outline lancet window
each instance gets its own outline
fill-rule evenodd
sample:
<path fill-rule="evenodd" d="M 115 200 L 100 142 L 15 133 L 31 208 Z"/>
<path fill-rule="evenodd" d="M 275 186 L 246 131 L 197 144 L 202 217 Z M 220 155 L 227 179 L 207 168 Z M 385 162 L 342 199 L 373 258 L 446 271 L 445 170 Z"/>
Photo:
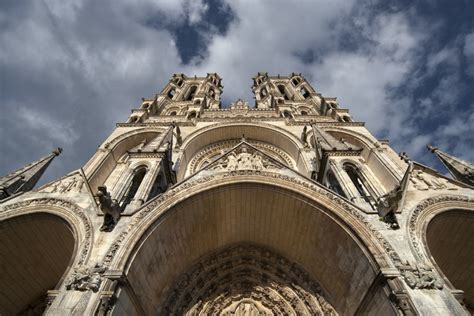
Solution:
<path fill-rule="evenodd" d="M 339 182 L 336 177 L 334 173 L 330 170 L 327 175 L 326 178 L 326 186 L 331 190 L 343 197 L 347 198 L 347 197 Z"/>
<path fill-rule="evenodd" d="M 173 98 L 175 94 L 175 89 L 174 87 L 172 88 L 168 91 L 167 96 L 169 99 L 173 99 Z"/>
<path fill-rule="evenodd" d="M 282 85 L 278 85 L 278 89 L 281 95 L 283 96 L 285 100 L 289 100 L 289 98 L 287 94 L 284 86 Z"/>
<path fill-rule="evenodd" d="M 307 89 L 303 87 L 300 90 L 301 94 L 305 99 L 309 98 L 310 95 Z"/>
<path fill-rule="evenodd" d="M 376 199 L 375 195 L 366 181 L 361 175 L 360 171 L 357 167 L 350 163 L 346 163 L 343 167 L 353 184 L 357 191 L 359 195 L 364 201 L 370 205 L 372 209 L 375 209 L 376 203 Z"/>
<path fill-rule="evenodd" d="M 186 98 L 185 101 L 191 101 L 193 99 L 195 95 L 197 90 L 197 86 L 193 85 L 190 89 Z"/>
<path fill-rule="evenodd" d="M 143 180 L 147 171 L 146 167 L 143 166 L 138 168 L 134 171 L 133 176 L 130 182 L 129 182 L 127 190 L 119 204 L 122 209 L 123 209 L 134 199 Z"/>

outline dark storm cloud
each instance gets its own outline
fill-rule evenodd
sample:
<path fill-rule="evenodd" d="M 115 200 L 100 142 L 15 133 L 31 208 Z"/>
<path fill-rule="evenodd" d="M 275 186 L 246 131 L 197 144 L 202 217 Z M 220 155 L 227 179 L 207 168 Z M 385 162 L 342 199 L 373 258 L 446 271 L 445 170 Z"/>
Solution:
<path fill-rule="evenodd" d="M 473 100 L 474 52 L 474 4 L 470 1 L 424 1 L 423 5 L 397 1 L 334 0 L 330 1 L 299 1 L 295 4 L 285 1 L 139 1 L 45 0 L 41 1 L 1 1 L 0 6 L 0 132 L 1 136 L 0 175 L 47 154 L 54 146 L 64 147 L 63 155 L 54 161 L 46 179 L 51 179 L 82 166 L 113 128 L 116 122 L 125 121 L 131 109 L 137 106 L 141 96 L 148 97 L 160 91 L 173 72 L 202 75 L 208 72 L 218 72 L 224 79 L 224 102 L 228 104 L 239 96 L 251 101 L 251 77 L 259 71 L 286 74 L 294 71 L 303 73 L 320 93 L 339 97 L 342 107 L 348 107 L 355 118 L 367 121 L 369 129 L 381 138 L 390 138 L 396 150 L 407 151 L 417 159 L 429 164 L 436 163 L 424 148 L 425 143 L 431 142 L 468 160 L 474 160 L 474 104 Z"/>

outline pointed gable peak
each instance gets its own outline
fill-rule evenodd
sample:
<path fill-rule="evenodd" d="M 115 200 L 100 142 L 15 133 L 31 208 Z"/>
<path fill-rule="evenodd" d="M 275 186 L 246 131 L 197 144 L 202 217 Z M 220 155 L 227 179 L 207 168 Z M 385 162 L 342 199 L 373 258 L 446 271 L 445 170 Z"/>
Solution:
<path fill-rule="evenodd" d="M 0 200 L 4 199 L 12 195 L 23 192 L 30 191 L 36 184 L 54 158 L 62 153 L 62 148 L 57 148 L 50 154 L 42 158 L 14 171 L 7 175 L 0 178 Z"/>
<path fill-rule="evenodd" d="M 428 150 L 435 154 L 438 158 L 448 170 L 454 178 L 462 182 L 471 186 L 474 186 L 474 165 L 471 163 L 458 158 L 454 156 L 448 154 L 431 145 L 427 145 Z"/>

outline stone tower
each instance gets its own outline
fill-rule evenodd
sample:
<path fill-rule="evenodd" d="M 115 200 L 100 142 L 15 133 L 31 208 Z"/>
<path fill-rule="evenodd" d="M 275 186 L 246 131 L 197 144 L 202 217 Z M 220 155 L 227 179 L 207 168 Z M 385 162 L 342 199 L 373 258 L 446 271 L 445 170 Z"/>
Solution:
<path fill-rule="evenodd" d="M 449 178 L 428 167 L 396 154 L 386 140 L 378 140 L 333 97 L 323 96 L 300 74 L 271 76 L 260 72 L 253 79 L 254 107 L 240 98 L 231 104 L 221 104 L 222 79 L 214 73 L 201 78 L 175 74 L 160 93 L 149 99 L 143 98 L 125 123 L 120 123 L 83 168 L 38 188 L 0 201 L 0 229 L 2 261 L 0 311 L 1 315 L 45 313 L 49 315 L 182 315 L 310 315 L 314 314 L 367 315 L 467 314 L 474 311 L 474 282 L 472 277 L 474 216 L 474 193 L 472 183 Z"/>

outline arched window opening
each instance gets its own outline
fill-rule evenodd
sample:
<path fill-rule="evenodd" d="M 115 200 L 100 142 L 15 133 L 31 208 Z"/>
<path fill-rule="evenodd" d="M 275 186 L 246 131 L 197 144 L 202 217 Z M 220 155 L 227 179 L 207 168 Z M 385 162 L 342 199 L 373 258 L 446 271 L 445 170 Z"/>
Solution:
<path fill-rule="evenodd" d="M 343 122 L 351 122 L 351 120 L 349 116 L 342 116 L 342 118 L 341 118 Z"/>
<path fill-rule="evenodd" d="M 172 113 L 171 111 L 169 115 L 172 116 L 176 116 L 177 114 L 177 112 L 176 111 L 172 111 Z"/>
<path fill-rule="evenodd" d="M 127 192 L 122 199 L 122 200 L 119 205 L 123 209 L 134 199 L 137 192 L 141 184 L 146 173 L 146 169 L 145 167 L 141 167 L 135 171 L 132 179 L 126 192 Z"/>
<path fill-rule="evenodd" d="M 267 88 L 263 88 L 261 91 L 261 95 L 264 97 L 265 97 L 269 94 L 268 93 L 266 89 Z"/>
<path fill-rule="evenodd" d="M 174 97 L 175 93 L 175 88 L 173 88 L 168 91 L 167 96 L 170 100 L 171 99 Z"/>
<path fill-rule="evenodd" d="M 307 89 L 303 87 L 300 90 L 301 94 L 305 99 L 309 98 L 310 95 Z"/>
<path fill-rule="evenodd" d="M 361 176 L 359 171 L 354 165 L 350 164 L 345 164 L 344 169 L 348 175 L 358 192 L 360 196 L 366 202 L 370 205 L 372 209 L 376 210 L 376 201 L 374 196 L 371 192 L 365 181 Z"/>
<path fill-rule="evenodd" d="M 336 193 L 341 196 L 347 198 L 347 197 L 340 184 L 336 177 L 332 171 L 329 171 L 327 175 L 327 181 L 326 185 L 328 188 Z"/>
<path fill-rule="evenodd" d="M 300 83 L 300 80 L 297 78 L 293 78 L 292 81 L 293 85 L 296 86 Z"/>
<path fill-rule="evenodd" d="M 288 95 L 286 93 L 285 87 L 282 85 L 278 85 L 278 89 L 281 95 L 283 96 L 285 100 L 289 100 Z"/>
<path fill-rule="evenodd" d="M 209 96 L 214 99 L 215 99 L 216 95 L 216 94 L 213 88 L 210 88 L 209 91 Z"/>
<path fill-rule="evenodd" d="M 191 101 L 194 97 L 196 93 L 197 89 L 197 86 L 192 86 L 189 91 L 188 95 L 185 101 Z"/>
<path fill-rule="evenodd" d="M 284 111 L 283 114 L 284 117 L 290 119 L 292 118 L 292 116 L 290 112 L 288 111 Z"/>
<path fill-rule="evenodd" d="M 196 112 L 192 112 L 188 115 L 188 119 L 192 119 L 196 118 Z"/>
<path fill-rule="evenodd" d="M 307 111 L 301 111 L 300 114 L 304 116 L 308 114 Z"/>
<path fill-rule="evenodd" d="M 158 174 L 153 185 L 149 195 L 147 199 L 147 201 L 166 191 L 166 184 L 162 175 L 163 174 Z"/>
<path fill-rule="evenodd" d="M 139 123 L 140 121 L 140 117 L 136 116 L 134 116 L 130 118 L 130 123 Z"/>

